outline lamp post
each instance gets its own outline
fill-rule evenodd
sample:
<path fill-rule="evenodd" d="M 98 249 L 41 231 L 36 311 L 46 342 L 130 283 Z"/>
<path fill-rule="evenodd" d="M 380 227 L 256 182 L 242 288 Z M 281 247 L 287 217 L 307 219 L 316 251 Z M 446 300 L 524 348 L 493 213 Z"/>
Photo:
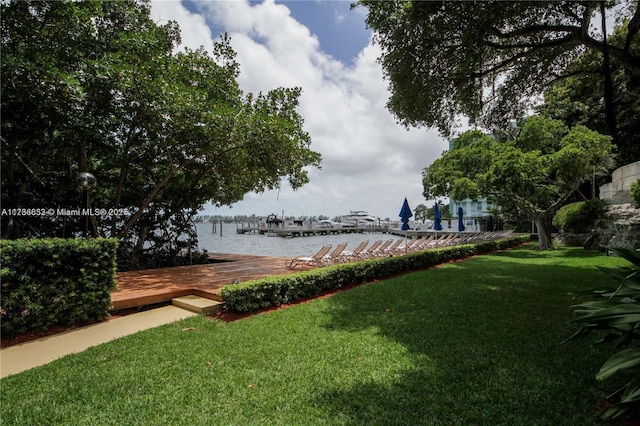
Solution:
<path fill-rule="evenodd" d="M 89 220 L 89 192 L 95 188 L 97 184 L 96 179 L 94 175 L 88 172 L 79 172 L 76 179 L 78 185 L 78 189 L 82 191 L 83 195 L 83 199 L 82 214 L 84 217 L 84 222 L 83 237 L 86 238 L 88 237 Z"/>

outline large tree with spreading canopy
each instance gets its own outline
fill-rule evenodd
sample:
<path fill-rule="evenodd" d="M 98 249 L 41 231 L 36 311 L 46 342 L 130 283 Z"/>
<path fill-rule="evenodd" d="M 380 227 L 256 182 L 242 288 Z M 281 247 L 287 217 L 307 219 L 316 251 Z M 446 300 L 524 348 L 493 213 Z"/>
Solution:
<path fill-rule="evenodd" d="M 589 178 L 593 172 L 612 151 L 611 138 L 578 125 L 570 129 L 559 121 L 536 116 L 528 118 L 515 140 L 500 142 L 479 130 L 465 132 L 453 141 L 453 148 L 423 170 L 424 197 L 428 199 L 443 196 L 459 200 L 466 198 L 476 199 L 487 197 L 506 207 L 516 209 L 532 218 L 538 228 L 539 246 L 544 249 L 553 248 L 548 224 L 556 211 L 579 186 L 584 180 Z"/>
<path fill-rule="evenodd" d="M 310 138 L 297 111 L 300 88 L 278 88 L 266 93 L 244 94 L 238 86 L 239 67 L 226 36 L 207 49 L 175 51 L 180 42 L 180 30 L 173 21 L 160 26 L 150 18 L 148 1 L 122 0 L 106 1 L 2 1 L 2 76 L 2 208 L 77 208 L 81 201 L 76 182 L 78 172 L 89 171 L 99 180 L 90 207 L 127 212 L 123 215 L 92 216 L 92 234 L 120 238 L 120 260 L 137 263 L 144 257 L 171 255 L 196 244 L 191 218 L 207 201 L 219 205 L 239 201 L 246 192 L 277 188 L 285 177 L 294 189 L 308 182 L 307 166 L 320 167 L 320 155 L 310 149 Z M 77 217 L 35 216 L 2 217 L 2 236 L 77 236 Z"/>
<path fill-rule="evenodd" d="M 524 116 L 531 106 L 539 101 L 541 93 L 552 81 L 568 76 L 568 65 L 577 57 L 588 50 L 601 54 L 603 79 L 610 79 L 609 62 L 624 70 L 630 87 L 640 87 L 640 52 L 638 40 L 640 27 L 640 12 L 637 1 L 628 0 L 595 2 L 589 1 L 555 1 L 533 2 L 507 1 L 387 1 L 363 0 L 358 3 L 368 9 L 367 25 L 375 31 L 374 39 L 382 48 L 381 62 L 392 92 L 387 107 L 407 126 L 432 126 L 449 136 L 461 114 L 488 129 L 503 128 L 505 120 Z M 608 24 L 602 20 L 603 12 L 615 13 L 621 36 L 609 40 L 605 32 Z M 611 96 L 610 90 L 605 99 L 610 108 Z"/>
<path fill-rule="evenodd" d="M 633 88 L 625 70 L 619 63 L 612 63 L 609 69 L 611 77 L 611 114 L 609 114 L 603 100 L 607 91 L 602 75 L 602 55 L 592 50 L 581 55 L 570 64 L 567 70 L 567 77 L 556 81 L 544 92 L 544 103 L 535 108 L 538 114 L 561 120 L 570 127 L 580 124 L 604 134 L 615 134 L 616 156 L 619 166 L 640 160 L 640 86 Z M 625 34 L 622 27 L 608 38 L 614 44 L 622 44 Z M 640 50 L 640 37 L 636 37 L 636 48 Z"/>

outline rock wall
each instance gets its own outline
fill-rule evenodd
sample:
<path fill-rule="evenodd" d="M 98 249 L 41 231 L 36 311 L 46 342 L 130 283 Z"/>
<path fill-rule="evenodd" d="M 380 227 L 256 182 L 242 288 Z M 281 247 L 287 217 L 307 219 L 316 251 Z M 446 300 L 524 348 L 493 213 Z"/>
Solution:
<path fill-rule="evenodd" d="M 613 204 L 606 207 L 606 217 L 597 221 L 591 232 L 579 234 L 563 233 L 558 234 L 555 241 L 559 244 L 573 246 L 583 246 L 587 249 L 601 249 L 602 246 L 607 246 L 636 249 L 640 249 L 640 209 L 629 203 L 623 204 Z"/>
<path fill-rule="evenodd" d="M 632 202 L 629 191 L 632 184 L 640 178 L 640 161 L 628 164 L 613 171 L 612 176 L 612 182 L 600 186 L 599 190 L 600 198 L 609 204 L 622 203 L 628 203 Z"/>

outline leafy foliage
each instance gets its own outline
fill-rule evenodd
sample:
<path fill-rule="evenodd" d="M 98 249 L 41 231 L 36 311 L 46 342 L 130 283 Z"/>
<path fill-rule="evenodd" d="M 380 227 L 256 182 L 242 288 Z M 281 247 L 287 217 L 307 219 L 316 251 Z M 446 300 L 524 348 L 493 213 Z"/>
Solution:
<path fill-rule="evenodd" d="M 13 1 L 0 4 L 2 15 L 2 208 L 44 207 L 73 209 L 79 207 L 80 197 L 75 181 L 78 171 L 89 171 L 97 177 L 98 186 L 91 194 L 91 207 L 107 211 L 91 218 L 92 235 L 114 237 L 120 240 L 119 258 L 135 265 L 147 257 L 171 256 L 197 245 L 191 219 L 206 201 L 219 205 L 240 201 L 245 193 L 277 188 L 285 177 L 294 189 L 308 182 L 307 166 L 320 166 L 321 156 L 310 149 L 310 136 L 302 129 L 303 121 L 296 111 L 301 93 L 300 88 L 278 88 L 263 94 L 242 93 L 238 85 L 239 66 L 226 35 L 210 49 L 174 51 L 180 40 L 178 27 L 173 21 L 161 26 L 150 19 L 148 1 L 121 0 L 105 2 L 45 1 Z M 16 217 L 2 223 L 3 236 L 72 236 L 78 232 L 78 217 L 54 216 Z"/>
<path fill-rule="evenodd" d="M 603 101 L 605 94 L 605 87 L 603 79 L 603 67 L 601 53 L 594 51 L 587 51 L 572 61 L 568 68 L 567 76 L 557 80 L 544 91 L 544 103 L 535 108 L 538 113 L 547 117 L 560 120 L 570 126 L 583 125 L 595 131 L 613 136 L 619 166 L 640 160 L 640 84 L 633 87 L 623 66 L 617 60 L 611 63 L 612 99 L 612 111 L 607 111 L 607 103 Z M 609 40 L 616 45 L 623 45 L 628 23 L 616 29 Z M 631 47 L 640 53 L 640 37 L 635 37 L 631 42 Z M 611 129 L 607 114 L 612 114 L 615 128 Z"/>
<path fill-rule="evenodd" d="M 640 207 L 640 178 L 630 185 L 630 195 L 636 206 L 636 207 Z"/>
<path fill-rule="evenodd" d="M 598 2 L 506 2 L 500 1 L 460 2 L 438 1 L 419 2 L 362 0 L 358 3 L 368 9 L 367 25 L 375 31 L 374 39 L 382 48 L 381 62 L 392 93 L 387 106 L 403 124 L 435 126 L 446 135 L 450 135 L 459 115 L 464 115 L 488 128 L 503 128 L 505 117 L 521 117 L 551 82 L 573 72 L 568 67 L 576 57 L 588 50 L 600 53 L 606 48 L 613 62 L 626 71 L 625 78 L 638 87 L 640 79 L 639 52 L 636 39 L 639 28 L 640 12 L 636 1 L 605 2 L 606 9 L 616 6 L 621 19 L 634 17 L 620 32 L 620 36 L 604 43 L 602 37 L 595 36 L 588 30 L 597 16 Z"/>
<path fill-rule="evenodd" d="M 564 206 L 559 209 L 556 213 L 553 219 L 552 224 L 559 229 L 568 231 L 573 223 L 575 222 L 575 218 L 579 213 L 581 206 L 585 203 L 582 201 L 579 202 L 571 203 Z"/>
<path fill-rule="evenodd" d="M 423 171 L 424 196 L 428 199 L 440 196 L 449 196 L 456 199 L 489 197 L 503 207 L 516 209 L 533 218 L 537 224 L 541 248 L 552 248 L 549 225 L 554 213 L 592 172 L 594 166 L 600 164 L 602 158 L 609 154 L 612 148 L 610 137 L 596 133 L 583 126 L 576 126 L 570 129 L 557 120 L 535 116 L 528 118 L 516 140 L 500 142 L 477 130 L 463 133 L 454 143 L 454 149 L 447 152 Z"/>
<path fill-rule="evenodd" d="M 605 288 L 578 294 L 584 296 L 589 295 L 594 300 L 572 306 L 577 316 L 571 322 L 579 324 L 580 328 L 569 340 L 585 336 L 597 331 L 603 331 L 607 333 L 598 343 L 615 343 L 618 351 L 604 363 L 596 376 L 596 380 L 605 380 L 615 375 L 622 375 L 629 380 L 624 386 L 612 394 L 609 398 L 619 397 L 619 402 L 603 411 L 603 418 L 608 419 L 618 418 L 630 410 L 640 409 L 640 253 L 631 249 L 607 248 L 633 264 L 633 267 L 625 267 L 617 269 L 600 268 L 604 273 L 618 282 L 617 288 Z"/>
<path fill-rule="evenodd" d="M 560 208 L 556 213 L 553 219 L 553 225 L 565 231 L 572 232 L 586 232 L 593 225 L 595 220 L 601 218 L 605 210 L 606 203 L 598 198 L 584 202 L 571 203 Z"/>
<path fill-rule="evenodd" d="M 2 282 L 0 312 L 2 336 L 9 337 L 30 331 L 43 331 L 55 325 L 75 325 L 79 323 L 100 321 L 106 318 L 111 304 L 111 292 L 115 287 L 115 263 L 117 241 L 113 239 L 32 239 L 28 240 L 0 240 L 0 261 L 2 268 L 0 276 Z"/>

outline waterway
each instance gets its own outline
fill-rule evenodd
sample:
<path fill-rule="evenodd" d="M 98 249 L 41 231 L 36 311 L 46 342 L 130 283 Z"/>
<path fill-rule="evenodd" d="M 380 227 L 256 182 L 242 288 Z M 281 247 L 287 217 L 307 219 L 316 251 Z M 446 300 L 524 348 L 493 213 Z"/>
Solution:
<path fill-rule="evenodd" d="M 359 233 L 286 238 L 282 237 L 253 234 L 238 234 L 236 224 L 232 223 L 223 224 L 221 233 L 219 223 L 214 234 L 212 224 L 208 223 L 196 223 L 199 243 L 199 248 L 205 249 L 210 253 L 220 253 L 243 254 L 282 257 L 291 257 L 315 254 L 323 245 L 330 244 L 334 246 L 343 242 L 348 242 L 347 250 L 354 249 L 362 241 L 367 240 L 371 243 L 377 240 L 383 240 L 399 238 L 389 234 L 379 233 Z"/>

